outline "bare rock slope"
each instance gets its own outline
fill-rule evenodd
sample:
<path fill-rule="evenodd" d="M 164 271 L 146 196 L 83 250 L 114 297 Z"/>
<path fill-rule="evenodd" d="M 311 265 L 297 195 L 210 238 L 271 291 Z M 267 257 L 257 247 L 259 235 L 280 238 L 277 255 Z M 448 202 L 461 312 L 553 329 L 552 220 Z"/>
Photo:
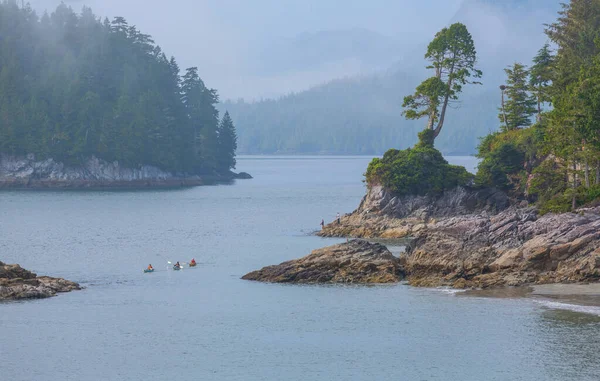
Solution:
<path fill-rule="evenodd" d="M 383 245 L 362 240 L 352 240 L 348 242 L 315 250 L 309 255 L 300 259 L 288 261 L 274 266 L 269 266 L 245 275 L 242 279 L 278 283 L 394 283 L 400 281 L 403 276 L 401 260 L 393 256 Z"/>

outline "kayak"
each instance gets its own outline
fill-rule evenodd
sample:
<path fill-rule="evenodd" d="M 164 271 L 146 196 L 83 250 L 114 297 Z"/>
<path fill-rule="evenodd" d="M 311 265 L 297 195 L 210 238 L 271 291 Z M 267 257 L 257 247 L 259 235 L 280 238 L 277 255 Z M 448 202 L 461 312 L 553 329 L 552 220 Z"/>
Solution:
<path fill-rule="evenodd" d="M 176 271 L 181 269 L 181 266 L 173 266 L 173 270 L 177 270 Z"/>
<path fill-rule="evenodd" d="M 146 269 L 145 268 L 144 273 L 150 273 L 154 272 L 154 269 Z"/>
<path fill-rule="evenodd" d="M 189 267 L 193 267 L 197 266 L 197 263 L 189 263 Z"/>

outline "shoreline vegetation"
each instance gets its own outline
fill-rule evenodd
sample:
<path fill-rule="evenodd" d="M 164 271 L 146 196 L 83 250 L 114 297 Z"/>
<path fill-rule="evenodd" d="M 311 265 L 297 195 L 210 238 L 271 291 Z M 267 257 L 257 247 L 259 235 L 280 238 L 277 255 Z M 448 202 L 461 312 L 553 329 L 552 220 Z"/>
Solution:
<path fill-rule="evenodd" d="M 410 285 L 424 287 L 449 287 L 457 289 L 489 289 L 546 284 L 580 284 L 600 282 L 600 116 L 600 1 L 572 0 L 563 6 L 556 21 L 545 28 L 552 45 L 547 44 L 539 50 L 530 68 L 517 62 L 506 68 L 506 84 L 500 87 L 498 97 L 500 130 L 483 138 L 478 148 L 480 161 L 476 174 L 470 174 L 462 167 L 449 165 L 434 145 L 447 119 L 446 108 L 459 100 L 464 87 L 478 85 L 482 74 L 477 68 L 477 57 L 473 41 L 466 27 L 459 22 L 441 30 L 429 45 L 425 57 L 432 75 L 416 87 L 414 94 L 403 98 L 405 118 L 426 121 L 418 143 L 412 148 L 402 150 L 392 149 L 370 163 L 365 174 L 367 193 L 356 210 L 325 226 L 317 235 L 326 237 L 377 239 L 410 238 L 405 252 L 400 255 L 401 271 Z"/>
<path fill-rule="evenodd" d="M 221 116 L 216 106 L 220 100 L 217 91 L 205 85 L 196 66 L 181 70 L 174 57 L 168 57 L 149 35 L 143 33 L 123 18 L 101 19 L 85 6 L 79 15 L 62 2 L 53 12 L 39 15 L 27 4 L 9 0 L 0 0 L 0 187 L 118 187 L 198 185 L 216 181 L 249 178 L 247 174 L 238 175 L 232 172 L 236 165 L 237 135 L 233 120 L 226 110 Z"/>

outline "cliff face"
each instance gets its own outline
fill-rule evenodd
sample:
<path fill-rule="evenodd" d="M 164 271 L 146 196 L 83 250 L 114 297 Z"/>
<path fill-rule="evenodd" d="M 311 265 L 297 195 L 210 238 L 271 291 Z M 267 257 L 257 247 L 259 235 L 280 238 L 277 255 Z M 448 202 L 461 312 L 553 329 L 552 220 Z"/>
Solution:
<path fill-rule="evenodd" d="M 458 188 L 437 198 L 412 196 L 396 197 L 380 187 L 371 187 L 356 211 L 343 217 L 340 224 L 336 222 L 328 225 L 319 234 L 323 236 L 350 236 L 388 238 L 411 237 L 412 241 L 403 257 L 404 270 L 410 283 L 419 286 L 452 286 L 458 288 L 512 286 L 539 283 L 563 283 L 600 281 L 600 208 L 581 209 L 576 213 L 538 215 L 536 209 L 522 205 L 510 205 L 508 198 L 503 193 L 493 190 L 473 190 Z"/>
<path fill-rule="evenodd" d="M 423 228 L 427 223 L 434 222 L 438 219 L 451 216 L 464 215 L 475 213 L 494 214 L 509 207 L 509 200 L 506 194 L 492 189 L 474 190 L 463 188 L 457 188 L 440 196 L 397 196 L 388 191 L 381 186 L 377 185 L 369 187 L 359 206 L 353 213 L 343 216 L 339 225 L 335 222 L 326 226 L 318 235 L 326 237 L 344 237 L 348 236 L 363 238 L 403 238 L 409 236 Z"/>
<path fill-rule="evenodd" d="M 117 162 L 110 163 L 95 157 L 89 158 L 84 164 L 77 166 L 67 166 L 52 159 L 37 160 L 34 155 L 28 155 L 24 157 L 17 157 L 5 155 L 0 155 L 0 188 L 63 188 L 96 187 L 129 187 L 160 186 L 185 186 L 202 185 L 205 179 L 198 176 L 190 176 L 167 172 L 152 166 L 142 166 L 138 168 L 123 167 Z M 232 173 L 223 177 L 218 180 L 230 180 L 234 178 L 252 178 L 250 177 L 241 177 Z"/>

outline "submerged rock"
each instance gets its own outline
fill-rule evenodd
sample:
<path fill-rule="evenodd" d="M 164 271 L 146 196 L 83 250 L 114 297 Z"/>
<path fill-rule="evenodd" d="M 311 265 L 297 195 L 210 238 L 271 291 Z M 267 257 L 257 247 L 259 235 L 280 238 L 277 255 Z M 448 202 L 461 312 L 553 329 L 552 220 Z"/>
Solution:
<path fill-rule="evenodd" d="M 79 284 L 60 278 L 55 278 L 44 276 L 38 277 L 36 274 L 22 268 L 18 265 L 8 265 L 0 262 L 0 300 L 13 300 L 26 299 L 45 298 L 54 296 L 58 293 L 81 289 Z"/>
<path fill-rule="evenodd" d="M 245 172 L 242 172 L 238 173 L 234 173 L 234 177 L 237 179 L 252 179 L 253 177 L 249 174 Z"/>
<path fill-rule="evenodd" d="M 403 275 L 401 260 L 393 256 L 383 245 L 362 240 L 353 240 L 348 242 L 315 250 L 309 255 L 300 259 L 288 261 L 278 265 L 265 267 L 263 269 L 246 274 L 242 279 L 266 282 L 285 283 L 392 283 L 399 282 Z"/>

